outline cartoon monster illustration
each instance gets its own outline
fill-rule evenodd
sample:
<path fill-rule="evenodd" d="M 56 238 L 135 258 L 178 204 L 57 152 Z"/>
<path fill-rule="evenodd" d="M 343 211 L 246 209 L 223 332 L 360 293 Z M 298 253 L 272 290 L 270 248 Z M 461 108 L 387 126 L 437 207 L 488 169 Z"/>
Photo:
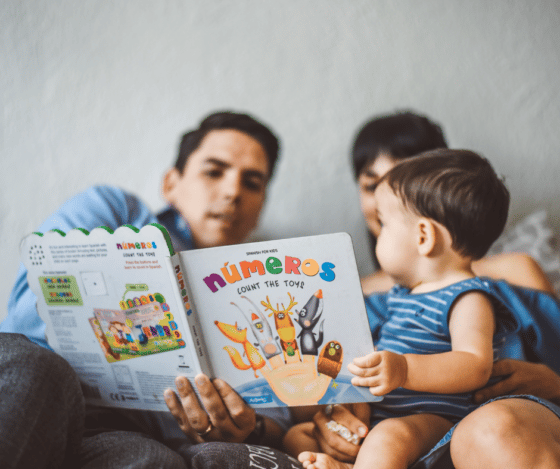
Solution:
<path fill-rule="evenodd" d="M 247 320 L 251 327 L 251 329 L 256 340 L 254 344 L 256 347 L 260 346 L 266 358 L 270 359 L 275 356 L 280 354 L 282 350 L 276 341 L 279 337 L 274 337 L 270 326 L 264 315 L 253 302 L 245 296 L 241 296 L 241 298 L 246 300 L 252 305 L 248 309 L 248 313 L 235 303 L 231 301 L 231 304 L 237 307 Z"/>
<path fill-rule="evenodd" d="M 296 353 L 300 362 L 301 360 L 301 355 L 296 340 L 296 331 L 292 321 L 289 315 L 294 313 L 289 310 L 297 304 L 289 292 L 290 304 L 286 309 L 281 303 L 282 308 L 280 309 L 277 304 L 275 309 L 271 304 L 268 295 L 266 298 L 267 302 L 261 301 L 261 304 L 265 307 L 265 311 L 269 310 L 273 311 L 269 315 L 269 317 L 274 315 L 275 325 L 284 354 L 284 360 L 287 365 L 288 361 L 288 357 L 295 357 Z"/>
<path fill-rule="evenodd" d="M 335 379 L 340 371 L 343 359 L 343 352 L 341 344 L 336 341 L 329 341 L 323 348 L 317 362 L 317 371 L 322 374 L 329 376 L 333 379 Z"/>
<path fill-rule="evenodd" d="M 313 329 L 318 322 L 323 312 L 323 296 L 322 291 L 320 288 L 309 300 L 302 309 L 298 312 L 299 318 L 295 317 L 294 319 L 302 328 L 298 336 L 300 338 L 301 354 L 318 355 L 319 348 L 323 342 L 323 330 L 324 320 L 320 323 L 318 334 L 318 338 L 316 338 Z"/>
<path fill-rule="evenodd" d="M 245 363 L 237 350 L 231 346 L 225 346 L 224 348 L 229 354 L 233 364 L 237 369 L 246 370 L 251 368 L 254 370 L 255 378 L 258 378 L 256 371 L 266 365 L 265 361 L 258 351 L 247 339 L 247 328 L 242 329 L 238 327 L 237 322 L 233 325 L 228 324 L 218 321 L 214 321 L 219 330 L 229 339 L 236 343 L 242 344 L 244 351 L 244 355 L 249 359 L 249 364 Z"/>

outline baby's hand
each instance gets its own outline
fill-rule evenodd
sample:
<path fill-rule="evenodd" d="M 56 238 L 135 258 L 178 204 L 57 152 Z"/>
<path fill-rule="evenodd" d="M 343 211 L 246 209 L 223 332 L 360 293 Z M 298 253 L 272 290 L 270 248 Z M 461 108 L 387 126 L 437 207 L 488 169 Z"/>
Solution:
<path fill-rule="evenodd" d="M 356 386 L 365 386 L 369 387 L 370 393 L 379 396 L 384 395 L 395 389 L 404 385 L 407 378 L 407 363 L 406 358 L 402 355 L 387 351 L 375 351 L 363 357 L 354 358 L 353 362 L 348 365 L 348 370 L 356 376 L 352 378 L 351 383 Z"/>

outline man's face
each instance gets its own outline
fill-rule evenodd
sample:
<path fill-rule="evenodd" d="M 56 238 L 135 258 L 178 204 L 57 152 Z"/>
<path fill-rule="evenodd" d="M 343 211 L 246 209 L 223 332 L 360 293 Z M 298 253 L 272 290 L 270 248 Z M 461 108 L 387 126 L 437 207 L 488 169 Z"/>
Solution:
<path fill-rule="evenodd" d="M 201 248 L 240 243 L 245 240 L 256 225 L 265 199 L 265 191 L 270 168 L 266 152 L 259 142 L 245 133 L 235 130 L 228 129 L 210 131 L 198 147 L 188 158 L 182 174 L 174 168 L 168 171 L 164 179 L 163 194 L 166 200 L 178 210 L 188 223 L 191 229 L 195 246 Z"/>

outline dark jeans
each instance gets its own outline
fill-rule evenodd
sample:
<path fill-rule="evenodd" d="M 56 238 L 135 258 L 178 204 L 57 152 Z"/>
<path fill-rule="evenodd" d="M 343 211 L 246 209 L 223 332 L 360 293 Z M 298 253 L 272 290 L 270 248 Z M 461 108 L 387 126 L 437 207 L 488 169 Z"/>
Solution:
<path fill-rule="evenodd" d="M 252 467 L 289 469 L 302 467 L 297 462 L 279 451 L 242 444 L 225 443 L 183 444 L 173 449 L 151 437 L 150 432 L 135 421 L 133 412 L 89 407 L 85 405 L 79 381 L 74 371 L 65 360 L 53 352 L 30 342 L 24 335 L 0 333 L 0 466 L 5 469 L 20 468 L 104 468 L 108 469 L 135 468 L 175 468 L 179 469 L 226 468 L 243 468 Z"/>

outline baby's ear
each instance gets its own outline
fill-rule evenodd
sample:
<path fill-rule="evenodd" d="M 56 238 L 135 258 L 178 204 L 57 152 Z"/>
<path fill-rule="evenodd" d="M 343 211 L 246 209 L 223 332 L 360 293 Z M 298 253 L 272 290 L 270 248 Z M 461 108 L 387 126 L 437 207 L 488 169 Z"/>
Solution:
<path fill-rule="evenodd" d="M 416 236 L 418 253 L 422 256 L 429 257 L 434 251 L 436 246 L 437 236 L 437 230 L 434 222 L 428 218 L 422 217 L 418 219 L 416 226 Z"/>

